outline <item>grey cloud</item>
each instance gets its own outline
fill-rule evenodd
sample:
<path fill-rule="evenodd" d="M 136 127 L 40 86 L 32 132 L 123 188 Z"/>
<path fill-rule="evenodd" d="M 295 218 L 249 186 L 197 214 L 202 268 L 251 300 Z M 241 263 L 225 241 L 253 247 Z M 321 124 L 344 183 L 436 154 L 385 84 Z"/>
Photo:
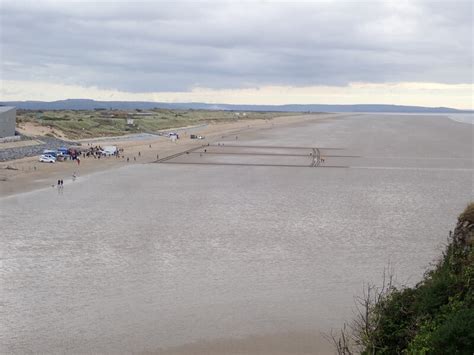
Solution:
<path fill-rule="evenodd" d="M 19 80 L 39 80 L 137 92 L 188 90 L 196 86 L 215 88 L 240 88 L 267 85 L 344 85 L 352 81 L 379 82 L 419 81 L 449 83 L 470 83 L 472 74 L 472 6 L 469 1 L 443 2 L 412 1 L 408 2 L 348 2 L 322 1 L 291 4 L 271 2 L 140 2 L 136 3 L 112 2 L 81 3 L 39 2 L 24 4 L 5 0 L 1 6 L 1 74 L 4 79 Z"/>

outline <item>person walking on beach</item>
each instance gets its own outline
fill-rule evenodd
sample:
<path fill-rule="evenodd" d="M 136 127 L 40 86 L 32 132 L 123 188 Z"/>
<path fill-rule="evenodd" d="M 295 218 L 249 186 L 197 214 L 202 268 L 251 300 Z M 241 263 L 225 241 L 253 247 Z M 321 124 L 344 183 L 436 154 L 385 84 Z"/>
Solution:
<path fill-rule="evenodd" d="M 58 194 L 62 194 L 63 192 L 63 187 L 64 189 L 63 185 L 63 181 L 61 178 L 59 181 L 58 192 Z"/>
<path fill-rule="evenodd" d="M 141 156 L 141 152 L 139 150 L 138 155 L 140 158 Z"/>
<path fill-rule="evenodd" d="M 129 157 L 127 157 L 127 162 L 129 162 Z"/>

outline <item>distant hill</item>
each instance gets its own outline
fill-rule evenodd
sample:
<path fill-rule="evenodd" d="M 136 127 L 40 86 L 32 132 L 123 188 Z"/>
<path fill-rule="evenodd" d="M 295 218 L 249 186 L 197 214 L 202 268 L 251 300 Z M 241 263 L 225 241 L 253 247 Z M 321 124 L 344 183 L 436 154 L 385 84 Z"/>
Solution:
<path fill-rule="evenodd" d="M 242 111 L 266 111 L 289 112 L 363 112 L 408 113 L 471 113 L 474 111 L 466 111 L 443 107 L 438 107 L 434 108 L 430 107 L 391 105 L 370 104 L 350 105 L 301 104 L 277 105 L 242 105 L 224 104 L 192 103 L 173 103 L 153 102 L 131 101 L 98 101 L 86 99 L 69 99 L 50 102 L 36 101 L 20 101 L 0 102 L 0 105 L 10 106 L 14 106 L 21 109 L 38 110 L 82 110 L 105 109 L 118 109 L 127 110 L 140 109 L 144 110 L 156 108 L 167 109 L 194 109 Z"/>

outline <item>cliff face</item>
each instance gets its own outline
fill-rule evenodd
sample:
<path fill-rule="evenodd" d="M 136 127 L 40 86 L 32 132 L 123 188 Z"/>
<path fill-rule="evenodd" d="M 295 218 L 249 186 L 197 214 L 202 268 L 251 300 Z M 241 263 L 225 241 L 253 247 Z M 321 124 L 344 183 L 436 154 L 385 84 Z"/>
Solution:
<path fill-rule="evenodd" d="M 355 335 L 363 349 L 362 354 L 474 354 L 474 204 L 470 204 L 459 217 L 454 233 L 450 233 L 450 241 L 442 257 L 438 262 L 433 270 L 427 272 L 422 281 L 414 287 L 397 289 L 392 287 L 372 304 L 368 306 L 370 316 L 364 333 L 360 327 L 355 329 Z"/>
<path fill-rule="evenodd" d="M 459 247 L 468 248 L 472 248 L 474 244 L 474 204 L 470 204 L 466 209 L 459 217 L 457 225 L 453 234 L 453 243 L 459 245 Z"/>

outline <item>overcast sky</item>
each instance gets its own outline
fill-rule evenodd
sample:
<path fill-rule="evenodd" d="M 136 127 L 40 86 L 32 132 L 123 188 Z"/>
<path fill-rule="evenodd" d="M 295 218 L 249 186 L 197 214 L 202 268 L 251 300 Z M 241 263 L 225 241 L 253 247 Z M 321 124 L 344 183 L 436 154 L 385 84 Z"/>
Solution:
<path fill-rule="evenodd" d="M 389 103 L 472 108 L 473 54 L 473 9 L 471 1 L 402 1 L 343 1 L 329 0 L 290 2 L 266 1 L 103 1 L 42 1 L 0 0 L 1 52 L 1 77 L 0 100 L 51 100 L 69 98 L 88 98 L 109 100 L 196 101 L 238 103 Z"/>

